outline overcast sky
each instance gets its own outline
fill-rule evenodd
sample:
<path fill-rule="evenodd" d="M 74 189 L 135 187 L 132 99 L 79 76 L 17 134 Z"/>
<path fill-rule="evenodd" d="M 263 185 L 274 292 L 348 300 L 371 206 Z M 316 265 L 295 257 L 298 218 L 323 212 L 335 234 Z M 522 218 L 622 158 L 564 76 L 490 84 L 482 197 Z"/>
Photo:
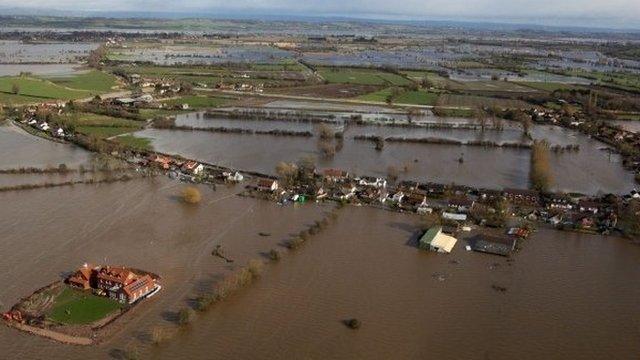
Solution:
<path fill-rule="evenodd" d="M 272 15 L 336 15 L 349 17 L 404 18 L 427 20 L 447 19 L 452 20 L 481 20 L 498 21 L 502 19 L 508 22 L 519 21 L 545 24 L 566 21 L 571 25 L 603 24 L 615 27 L 640 27 L 640 0 L 440 0 L 230 0 L 57 0 L 53 1 L 31 0 L 0 0 L 0 7 L 16 7 L 84 11 L 154 11 L 163 12 L 172 11 L 183 12 L 204 11 L 211 14 L 241 11 L 246 11 L 252 14 L 261 13 Z"/>

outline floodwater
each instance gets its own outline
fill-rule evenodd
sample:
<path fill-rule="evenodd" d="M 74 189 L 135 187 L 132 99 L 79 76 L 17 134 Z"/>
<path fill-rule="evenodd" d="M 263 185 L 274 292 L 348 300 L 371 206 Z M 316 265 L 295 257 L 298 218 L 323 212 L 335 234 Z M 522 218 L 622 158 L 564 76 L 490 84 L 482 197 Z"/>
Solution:
<path fill-rule="evenodd" d="M 203 199 L 197 206 L 186 206 L 176 197 L 185 185 L 160 177 L 117 183 L 5 192 L 0 192 L 0 227 L 4 232 L 0 244 L 0 312 L 7 309 L 22 297 L 59 278 L 84 262 L 128 265 L 157 273 L 162 277 L 163 291 L 114 324 L 115 334 L 97 346 L 83 347 L 63 345 L 0 326 L 0 346 L 6 359 L 118 359 L 120 350 L 135 347 L 148 359 L 338 358 L 401 359 L 430 358 L 445 359 L 630 359 L 640 351 L 637 340 L 640 321 L 640 289 L 632 280 L 640 277 L 640 247 L 613 237 L 591 236 L 542 230 L 527 241 L 512 263 L 501 257 L 465 252 L 463 239 L 449 256 L 418 251 L 414 246 L 417 235 L 416 216 L 350 206 L 342 209 L 338 220 L 296 252 L 288 253 L 281 243 L 322 216 L 332 205 L 279 206 L 275 203 L 236 196 L 241 187 L 199 187 Z M 174 328 L 175 313 L 197 294 L 210 289 L 224 277 L 252 259 L 265 259 L 264 254 L 273 248 L 283 251 L 283 260 L 267 267 L 259 281 L 203 314 L 161 346 L 150 345 L 150 332 L 157 327 Z M 26 167 L 20 151 L 4 151 L 6 161 Z M 355 317 L 364 323 L 359 331 L 348 330 L 340 321 Z M 229 264 L 209 254 L 218 244 L 234 262 Z M 508 288 L 504 293 L 492 290 L 492 284 Z M 17 138 L 1 132 L 4 140 Z"/>
<path fill-rule="evenodd" d="M 305 245 L 303 249 L 269 268 L 265 275 L 250 289 L 217 306 L 172 342 L 151 352 L 151 358 L 166 359 L 187 357 L 191 359 L 490 359 L 634 359 L 640 351 L 637 339 L 640 320 L 639 287 L 630 280 L 640 277 L 640 248 L 620 239 L 563 233 L 545 230 L 532 237 L 511 264 L 503 258 L 465 251 L 461 240 L 450 256 L 423 252 L 413 246 L 416 230 L 408 217 L 368 208 L 346 208 L 337 223 Z M 340 322 L 355 317 L 363 323 L 359 330 L 349 330 Z M 504 293 L 493 290 L 492 285 L 507 287 Z"/>
<path fill-rule="evenodd" d="M 3 41 L 0 41 L 0 63 L 60 63 L 77 62 L 82 58 L 88 55 L 90 51 L 98 47 L 97 43 L 64 43 L 60 42 L 44 43 L 25 43 L 18 41 Z"/>
<path fill-rule="evenodd" d="M 299 232 L 307 224 L 319 219 L 325 209 L 321 206 L 281 207 L 273 203 L 235 196 L 236 189 L 221 187 L 215 192 L 205 187 L 200 188 L 203 199 L 197 206 L 186 206 L 175 198 L 185 186 L 164 178 L 155 178 L 119 183 L 7 192 L 0 193 L 0 226 L 3 230 L 0 248 L 4 260 L 0 264 L 0 311 L 5 311 L 22 297 L 55 280 L 84 263 L 125 265 L 144 269 L 162 275 L 162 292 L 116 323 L 117 333 L 105 343 L 94 347 L 76 347 L 59 344 L 0 326 L 0 347 L 3 359 L 66 359 L 109 358 L 115 349 L 123 349 L 133 342 L 144 347 L 154 326 L 173 326 L 170 320 L 179 309 L 187 305 L 187 300 L 204 289 L 209 289 L 226 274 L 254 259 L 264 259 L 263 254 L 287 238 L 291 232 Z M 209 254 L 217 244 L 222 246 L 227 256 L 235 260 L 231 265 Z M 262 237 L 258 232 L 268 232 L 272 236 Z"/>
<path fill-rule="evenodd" d="M 79 69 L 77 64 L 0 64 L 0 76 L 14 76 L 23 73 L 30 73 L 34 75 L 45 76 L 66 76 L 80 74 L 86 72 L 87 70 Z"/>
<path fill-rule="evenodd" d="M 460 141 L 487 140 L 501 143 L 522 141 L 520 129 L 510 127 L 503 131 L 475 131 L 456 129 L 419 129 L 372 126 L 352 126 L 346 131 L 343 149 L 337 152 L 333 159 L 324 159 L 320 157 L 317 138 L 287 137 L 146 129 L 135 135 L 152 139 L 154 148 L 162 152 L 176 154 L 206 162 L 243 170 L 274 174 L 276 165 L 281 161 L 294 162 L 305 156 L 315 156 L 319 167 L 337 167 L 362 175 L 387 176 L 389 167 L 395 167 L 400 170 L 400 178 L 413 180 L 460 184 L 488 188 L 528 188 L 530 161 L 530 151 L 526 149 L 502 148 L 489 148 L 470 146 L 387 142 L 383 151 L 376 151 L 372 142 L 353 140 L 354 135 L 375 135 L 417 137 L 440 137 Z M 531 136 L 537 139 L 548 139 L 551 144 L 563 145 L 580 144 L 580 151 L 574 152 L 554 153 L 550 155 L 555 190 L 579 192 L 588 194 L 605 193 L 626 193 L 635 187 L 633 174 L 623 169 L 620 156 L 602 150 L 603 144 L 570 130 L 548 126 L 535 126 Z M 192 116 L 178 122 L 183 124 L 220 126 L 238 124 L 232 127 L 268 126 L 259 121 L 202 119 Z M 291 129 L 307 131 L 311 124 L 274 122 L 273 127 L 287 126 Z M 457 162 L 460 157 L 464 159 L 463 163 Z"/>
<path fill-rule="evenodd" d="M 69 167 L 74 167 L 81 164 L 85 164 L 90 158 L 90 154 L 86 151 L 77 147 L 53 142 L 30 135 L 13 125 L 4 125 L 0 124 L 0 151 L 3 155 L 0 159 L 0 169 L 13 169 L 25 167 L 56 167 L 61 164 L 65 164 Z"/>

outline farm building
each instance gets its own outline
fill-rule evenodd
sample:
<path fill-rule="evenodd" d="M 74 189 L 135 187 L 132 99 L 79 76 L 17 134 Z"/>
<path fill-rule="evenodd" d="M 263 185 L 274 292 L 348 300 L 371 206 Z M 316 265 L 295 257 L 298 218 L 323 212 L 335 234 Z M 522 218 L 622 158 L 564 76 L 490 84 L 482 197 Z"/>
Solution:
<path fill-rule="evenodd" d="M 451 236 L 447 235 L 442 231 L 442 227 L 438 226 L 430 229 L 420 238 L 419 243 L 419 247 L 424 250 L 429 250 L 444 253 L 450 253 L 453 248 L 457 242 L 457 239 Z"/>
<path fill-rule="evenodd" d="M 471 243 L 471 248 L 475 251 L 498 255 L 507 256 L 514 251 L 516 246 L 517 240 L 515 237 L 500 236 L 484 235 L 478 235 Z"/>

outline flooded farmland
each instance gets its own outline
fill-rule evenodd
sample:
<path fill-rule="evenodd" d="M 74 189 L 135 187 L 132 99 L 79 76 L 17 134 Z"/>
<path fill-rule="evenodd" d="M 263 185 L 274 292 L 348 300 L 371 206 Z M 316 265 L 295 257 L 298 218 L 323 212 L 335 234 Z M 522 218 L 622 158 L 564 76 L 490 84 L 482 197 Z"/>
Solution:
<path fill-rule="evenodd" d="M 636 265 L 640 257 L 640 249 L 619 239 L 541 231 L 528 241 L 512 263 L 500 258 L 465 251 L 461 241 L 449 257 L 421 252 L 410 244 L 415 228 L 405 217 L 365 208 L 345 210 L 336 225 L 312 241 L 300 252 L 273 266 L 254 288 L 217 307 L 190 331 L 152 354 L 156 358 L 171 358 L 185 356 L 196 359 L 234 358 L 383 359 L 574 359 L 631 358 L 640 351 L 637 336 L 640 307 L 633 299 L 640 295 L 640 288 L 628 282 L 640 275 Z M 353 317 L 362 320 L 362 328 L 356 331 L 348 329 L 340 321 Z M 508 288 L 504 294 L 491 288 L 494 283 Z"/>
<path fill-rule="evenodd" d="M 366 135 L 397 136 L 411 138 L 435 137 L 465 142 L 483 140 L 500 143 L 509 142 L 531 142 L 522 139 L 521 130 L 516 127 L 506 127 L 504 131 L 489 130 L 484 132 L 460 129 L 438 129 L 391 127 L 366 125 L 349 127 L 345 133 L 343 148 L 331 159 L 324 159 L 320 157 L 316 138 L 278 137 L 260 135 L 226 134 L 195 131 L 144 130 L 135 135 L 152 139 L 154 148 L 160 151 L 243 170 L 274 174 L 275 165 L 281 161 L 294 162 L 305 156 L 317 157 L 319 167 L 338 167 L 357 174 L 386 176 L 390 166 L 407 170 L 399 175 L 404 179 L 452 183 L 490 188 L 517 187 L 528 188 L 530 154 L 528 149 L 500 148 L 469 146 L 391 142 L 387 143 L 383 151 L 376 151 L 371 142 L 354 140 L 353 136 Z M 576 132 L 551 126 L 535 126 L 532 132 L 533 139 L 546 139 L 553 145 L 580 145 L 580 151 L 551 154 L 551 164 L 555 180 L 554 189 L 594 194 L 600 192 L 625 193 L 634 188 L 633 174 L 624 170 L 619 156 L 602 150 L 602 144 Z M 226 127 L 260 129 L 281 129 L 313 131 L 313 124 L 279 121 L 212 119 L 192 115 L 178 117 L 177 124 L 199 127 Z M 458 161 L 460 156 L 465 160 L 462 164 Z"/>

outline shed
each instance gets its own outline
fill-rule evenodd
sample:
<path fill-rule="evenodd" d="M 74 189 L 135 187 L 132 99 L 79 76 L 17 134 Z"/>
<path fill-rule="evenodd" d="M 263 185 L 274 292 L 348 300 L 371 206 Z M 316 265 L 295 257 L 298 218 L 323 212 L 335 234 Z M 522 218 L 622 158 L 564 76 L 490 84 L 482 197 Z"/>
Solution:
<path fill-rule="evenodd" d="M 517 239 L 514 237 L 507 237 L 487 235 L 478 235 L 471 243 L 472 249 L 475 251 L 498 255 L 504 256 L 508 256 L 511 252 L 515 250 Z"/>
<path fill-rule="evenodd" d="M 450 253 L 457 241 L 457 239 L 451 236 L 443 234 L 442 227 L 438 226 L 430 229 L 420 238 L 419 243 L 419 247 L 424 250 L 428 250 L 435 251 L 443 253 Z"/>

